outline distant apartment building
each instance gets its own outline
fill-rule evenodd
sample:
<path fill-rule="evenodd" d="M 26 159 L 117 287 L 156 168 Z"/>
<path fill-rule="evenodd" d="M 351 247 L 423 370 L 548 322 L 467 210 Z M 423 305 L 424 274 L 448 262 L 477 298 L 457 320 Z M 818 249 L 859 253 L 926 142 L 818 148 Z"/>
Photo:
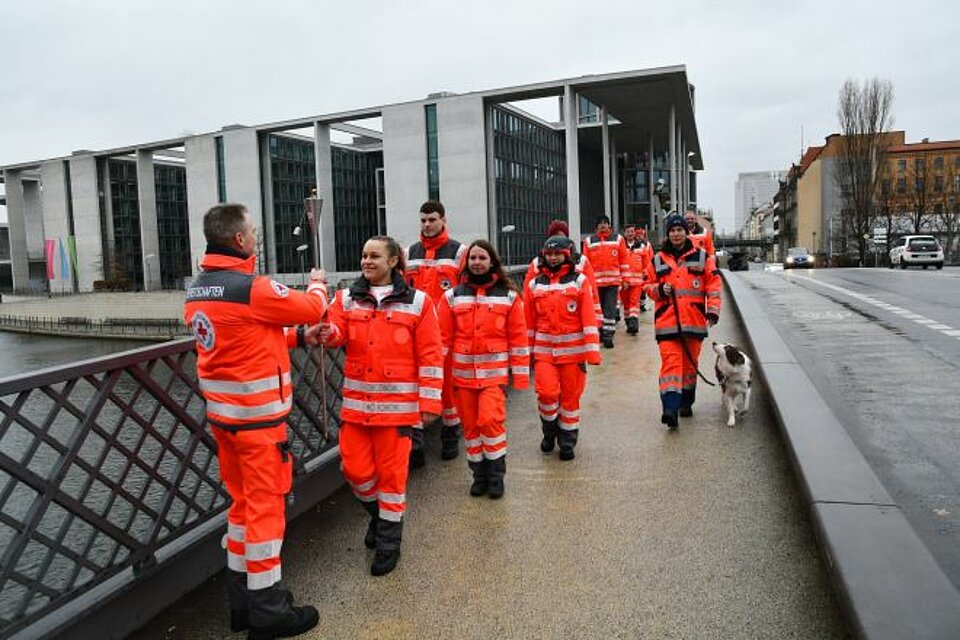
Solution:
<path fill-rule="evenodd" d="M 779 189 L 779 182 L 786 176 L 786 171 L 763 171 L 739 173 L 735 186 L 734 221 L 734 227 L 737 232 L 741 232 L 746 224 L 751 213 L 760 206 L 771 202 Z"/>
<path fill-rule="evenodd" d="M 683 65 L 589 76 L 462 94 L 443 92 L 417 100 L 250 126 L 230 125 L 213 132 L 0 166 L 7 193 L 12 287 L 25 290 L 39 282 L 55 291 L 88 291 L 107 282 L 144 290 L 181 286 L 196 273 L 206 245 L 202 229 L 203 214 L 215 203 L 231 201 L 246 204 L 259 231 L 257 254 L 259 270 L 296 284 L 303 269 L 318 261 L 330 272 L 356 272 L 363 242 L 372 235 L 387 233 L 406 245 L 418 239 L 418 209 L 426 199 L 440 198 L 447 209 L 451 233 L 460 240 L 489 239 L 516 265 L 527 261 L 540 249 L 550 220 L 568 220 L 573 238 L 594 228 L 598 215 L 608 214 L 617 225 L 634 221 L 657 230 L 663 201 L 678 209 L 696 199 L 694 171 L 704 169 L 692 103 L 694 91 Z M 526 100 L 556 99 L 560 120 L 546 121 L 523 108 Z M 306 219 L 308 207 L 319 212 L 319 232 L 315 236 Z M 659 179 L 664 181 L 660 200 L 653 193 Z"/>
<path fill-rule="evenodd" d="M 904 130 L 888 133 L 886 159 L 882 168 L 871 228 L 886 227 L 888 212 L 891 220 L 890 240 L 905 233 L 929 233 L 940 236 L 947 250 L 955 255 L 960 223 L 960 140 L 906 143 Z M 840 151 L 841 134 L 830 134 L 823 145 L 808 147 L 799 164 L 791 167 L 778 192 L 778 239 L 781 247 L 804 245 L 816 253 L 839 259 L 855 252 L 856 246 L 847 217 L 843 215 L 845 205 L 837 181 L 837 156 Z"/>

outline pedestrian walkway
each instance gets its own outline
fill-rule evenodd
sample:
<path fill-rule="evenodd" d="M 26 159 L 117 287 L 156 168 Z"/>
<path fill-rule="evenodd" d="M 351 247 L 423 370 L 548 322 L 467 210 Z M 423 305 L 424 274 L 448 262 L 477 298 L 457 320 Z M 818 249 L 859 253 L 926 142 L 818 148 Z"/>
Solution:
<path fill-rule="evenodd" d="M 618 333 L 616 350 L 604 350 L 604 366 L 591 369 L 582 407 L 582 430 L 575 460 L 565 463 L 539 452 L 540 433 L 534 392 L 513 392 L 509 400 L 507 494 L 500 502 L 468 496 L 469 474 L 463 457 L 442 463 L 435 433 L 426 468 L 412 473 L 402 556 L 398 569 L 382 579 L 369 576 L 371 553 L 362 546 L 366 515 L 345 490 L 291 524 L 283 551 L 284 579 L 297 595 L 320 609 L 320 625 L 304 638 L 394 639 L 411 638 L 842 638 L 846 630 L 769 406 L 767 390 L 757 381 L 752 410 L 736 428 L 726 428 L 718 391 L 701 384 L 694 417 L 681 420 L 679 432 L 668 432 L 659 422 L 658 359 L 650 314 L 644 314 L 638 338 Z M 229 637 L 222 581 L 219 576 L 171 607 L 132 637 L 140 639 Z M 746 345 L 731 305 L 711 338 Z M 712 379 L 712 353 L 705 347 L 700 368 Z"/>

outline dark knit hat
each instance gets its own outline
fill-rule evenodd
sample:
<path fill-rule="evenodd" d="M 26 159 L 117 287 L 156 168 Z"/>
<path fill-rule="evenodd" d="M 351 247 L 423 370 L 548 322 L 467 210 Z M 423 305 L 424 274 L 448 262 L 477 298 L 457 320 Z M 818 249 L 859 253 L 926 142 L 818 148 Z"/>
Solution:
<path fill-rule="evenodd" d="M 665 230 L 668 231 L 672 228 L 677 226 L 681 227 L 685 230 L 687 229 L 687 225 L 685 220 L 683 216 L 676 213 L 671 213 L 665 220 Z"/>

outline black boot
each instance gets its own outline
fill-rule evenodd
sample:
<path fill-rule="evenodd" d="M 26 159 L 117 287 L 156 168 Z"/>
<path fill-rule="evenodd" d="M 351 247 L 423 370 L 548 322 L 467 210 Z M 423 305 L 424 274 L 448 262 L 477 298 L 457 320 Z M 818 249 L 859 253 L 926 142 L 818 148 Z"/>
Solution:
<path fill-rule="evenodd" d="M 506 459 L 505 455 L 499 458 L 488 461 L 488 473 L 489 483 L 488 494 L 491 499 L 500 499 L 504 494 L 505 488 L 504 481 L 504 477 L 506 469 Z"/>
<path fill-rule="evenodd" d="M 441 429 L 441 458 L 444 460 L 451 460 L 457 458 L 459 451 L 459 425 L 453 425 L 449 426 L 445 425 Z"/>
<path fill-rule="evenodd" d="M 400 546 L 402 539 L 402 522 L 395 522 L 379 518 L 377 526 L 376 552 L 370 570 L 372 576 L 381 576 L 390 573 L 397 565 L 400 555 Z"/>
<path fill-rule="evenodd" d="M 408 466 L 410 470 L 421 468 L 424 466 L 426 461 L 424 447 L 424 428 L 414 428 L 412 431 L 412 442 Z"/>
<path fill-rule="evenodd" d="M 610 349 L 614 348 L 613 335 L 605 335 L 601 337 L 602 341 L 602 344 L 604 348 Z"/>
<path fill-rule="evenodd" d="M 303 633 L 316 626 L 319 620 L 318 611 L 310 605 L 292 606 L 292 598 L 289 592 L 274 585 L 270 588 L 249 591 L 249 600 L 250 606 L 248 640 L 265 640 L 280 637 L 292 637 Z"/>
<path fill-rule="evenodd" d="M 487 459 L 476 462 L 470 461 L 468 464 L 473 474 L 473 481 L 470 488 L 470 495 L 474 497 L 484 496 L 487 493 L 489 485 L 488 474 L 489 471 Z"/>
<path fill-rule="evenodd" d="M 230 628 L 232 632 L 238 632 L 246 630 L 249 626 L 249 607 L 247 585 L 247 576 L 246 572 L 235 571 L 228 569 L 226 575 L 226 586 L 230 616 Z"/>
<path fill-rule="evenodd" d="M 376 548 L 377 525 L 379 513 L 379 506 L 377 500 L 361 503 L 370 516 L 367 530 L 364 539 L 364 543 L 365 547 L 372 550 Z"/>
<path fill-rule="evenodd" d="M 679 413 L 679 417 L 692 417 L 693 413 L 691 406 L 684 406 L 680 408 Z"/>
<path fill-rule="evenodd" d="M 541 418 L 543 437 L 540 446 L 541 451 L 544 453 L 549 453 L 553 451 L 556 442 L 558 425 L 557 424 L 557 420 L 547 421 Z"/>
<path fill-rule="evenodd" d="M 575 454 L 574 450 L 578 439 L 578 429 L 571 430 L 559 429 L 558 434 L 559 453 L 558 456 L 560 460 L 567 461 L 571 460 L 575 458 Z"/>
<path fill-rule="evenodd" d="M 682 417 L 690 417 L 693 415 L 692 406 L 694 404 L 696 396 L 696 387 L 692 388 L 686 388 L 681 390 L 681 399 L 679 415 Z"/>
<path fill-rule="evenodd" d="M 669 429 L 673 430 L 677 429 L 679 425 L 679 421 L 678 414 L 674 411 L 664 411 L 661 418 L 661 422 L 667 425 Z"/>
<path fill-rule="evenodd" d="M 627 330 L 628 335 L 636 335 L 639 330 L 639 325 L 638 318 L 631 317 L 626 319 Z"/>

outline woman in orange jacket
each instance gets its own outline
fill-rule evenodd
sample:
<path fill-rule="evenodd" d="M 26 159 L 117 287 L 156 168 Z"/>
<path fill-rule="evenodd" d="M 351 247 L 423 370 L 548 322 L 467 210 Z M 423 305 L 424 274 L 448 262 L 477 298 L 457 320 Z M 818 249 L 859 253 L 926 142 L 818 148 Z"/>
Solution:
<path fill-rule="evenodd" d="M 585 275 L 591 288 L 594 302 L 594 307 L 598 322 L 602 322 L 602 311 L 600 306 L 598 289 L 593 267 L 587 257 L 581 253 L 574 252 L 571 257 L 576 271 Z M 548 225 L 546 234 L 548 238 L 557 235 L 569 237 L 569 228 L 567 223 L 561 220 L 554 220 Z M 542 257 L 538 254 L 530 263 L 524 277 L 523 289 L 525 292 L 530 280 L 539 274 L 542 263 Z"/>
<path fill-rule="evenodd" d="M 445 356 L 450 353 L 452 362 L 452 381 L 457 409 L 463 423 L 467 458 L 473 477 L 470 494 L 476 497 L 486 494 L 493 499 L 503 497 L 507 447 L 505 424 L 506 416 L 506 389 L 512 372 L 515 389 L 526 389 L 529 385 L 529 351 L 523 303 L 516 285 L 509 279 L 493 246 L 485 240 L 476 240 L 467 248 L 467 262 L 459 285 L 447 291 L 437 305 Z"/>
<path fill-rule="evenodd" d="M 663 411 L 661 422 L 675 430 L 679 423 L 678 416 L 692 417 L 692 406 L 695 400 L 697 381 L 697 365 L 703 339 L 707 336 L 708 328 L 718 323 L 721 306 L 721 279 L 713 258 L 703 249 L 694 245 L 687 236 L 687 226 L 682 216 L 673 213 L 664 221 L 668 238 L 647 268 L 646 291 L 655 303 L 655 334 L 661 357 L 659 384 Z"/>
<path fill-rule="evenodd" d="M 571 240 L 563 236 L 552 236 L 543 246 L 540 273 L 527 284 L 524 293 L 524 305 L 527 318 L 528 336 L 533 353 L 535 385 L 543 434 L 540 450 L 549 454 L 558 443 L 560 460 L 573 460 L 580 422 L 580 399 L 586 383 L 586 363 L 600 365 L 599 334 L 591 287 L 585 276 L 575 270 L 572 258 L 575 246 Z"/>
<path fill-rule="evenodd" d="M 346 346 L 339 441 L 344 477 L 371 517 L 364 541 L 367 547 L 376 550 L 370 573 L 377 576 L 391 572 L 399 560 L 403 517 L 406 507 L 406 486 L 413 425 L 436 419 L 440 412 L 443 366 L 439 327 L 433 301 L 428 295 L 409 286 L 403 279 L 404 266 L 400 246 L 391 237 L 375 236 L 364 245 L 361 261 L 362 276 L 348 289 L 339 291 L 329 311 L 327 324 L 321 325 L 318 338 L 327 346 Z"/>

